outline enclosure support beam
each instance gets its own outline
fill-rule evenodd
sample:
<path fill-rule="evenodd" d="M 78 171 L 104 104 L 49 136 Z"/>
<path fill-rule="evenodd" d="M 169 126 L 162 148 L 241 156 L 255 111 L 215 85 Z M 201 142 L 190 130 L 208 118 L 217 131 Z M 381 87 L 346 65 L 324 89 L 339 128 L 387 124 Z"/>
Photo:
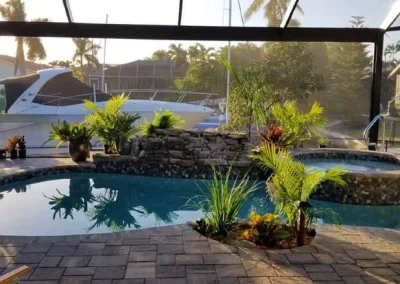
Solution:
<path fill-rule="evenodd" d="M 284 16 L 280 25 L 281 28 L 287 28 L 290 22 L 293 15 L 298 4 L 299 0 L 291 0 L 291 1 L 288 6 Z"/>
<path fill-rule="evenodd" d="M 182 15 L 183 5 L 183 0 L 180 0 L 179 5 L 179 11 L 178 22 L 178 26 L 181 26 Z"/>
<path fill-rule="evenodd" d="M 282 41 L 321 42 L 368 42 L 372 43 L 376 42 L 378 37 L 382 30 L 373 28 L 290 28 L 283 29 L 279 27 L 238 27 L 194 26 L 175 26 L 138 25 L 99 24 L 79 23 L 33 22 L 0 22 L 0 36 L 52 37 L 83 38 L 103 38 L 126 39 L 183 40 L 193 40 L 200 41 L 204 40 L 213 41 Z"/>
<path fill-rule="evenodd" d="M 63 3 L 67 17 L 69 23 L 73 23 L 74 22 L 70 6 L 69 1 L 70 0 L 63 0 Z"/>
<path fill-rule="evenodd" d="M 399 16 L 400 14 L 400 2 L 395 2 L 392 6 L 389 12 L 386 17 L 382 23 L 380 27 L 381 29 L 386 31 L 387 30 L 390 28 Z"/>
<path fill-rule="evenodd" d="M 370 121 L 372 121 L 376 116 L 380 114 L 381 89 L 382 77 L 383 58 L 384 46 L 384 31 L 382 31 L 379 36 L 378 40 L 375 42 L 374 51 L 374 59 L 373 72 L 371 93 L 370 108 Z M 372 143 L 378 143 L 379 123 L 377 123 L 371 130 L 369 140 Z"/>

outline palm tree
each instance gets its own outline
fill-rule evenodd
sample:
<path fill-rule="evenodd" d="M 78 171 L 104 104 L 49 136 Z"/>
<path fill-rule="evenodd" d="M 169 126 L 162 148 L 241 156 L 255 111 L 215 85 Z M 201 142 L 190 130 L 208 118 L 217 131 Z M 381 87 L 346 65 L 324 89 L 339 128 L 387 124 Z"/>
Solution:
<path fill-rule="evenodd" d="M 173 44 L 172 43 L 169 47 L 169 51 L 168 52 L 171 57 L 172 60 L 176 66 L 186 66 L 187 64 L 187 51 L 183 48 L 182 44 L 177 44 L 179 45 Z"/>
<path fill-rule="evenodd" d="M 398 41 L 397 45 L 394 44 L 390 44 L 386 46 L 384 54 L 386 55 L 384 56 L 391 55 L 392 59 L 392 63 L 394 61 L 396 52 L 399 51 L 400 45 Z"/>
<path fill-rule="evenodd" d="M 199 52 L 198 55 L 201 60 L 205 61 L 209 61 L 215 57 L 215 50 L 213 47 L 207 48 L 206 46 L 199 43 L 196 43 L 196 47 Z"/>
<path fill-rule="evenodd" d="M 94 42 L 87 38 L 74 38 L 72 39 L 76 47 L 75 53 L 73 57 L 73 61 L 76 61 L 78 65 L 79 64 L 82 74 L 84 73 L 84 59 L 86 62 L 90 67 L 95 66 L 99 66 L 99 62 L 97 57 L 97 53 L 101 46 L 93 43 Z"/>
<path fill-rule="evenodd" d="M 25 53 L 24 49 L 24 45 L 26 45 L 28 49 L 27 56 L 28 60 L 34 61 L 38 59 L 42 60 L 46 58 L 46 53 L 44 47 L 40 38 L 36 37 L 16 37 L 17 46 L 15 58 L 14 75 L 17 75 L 19 69 L 21 75 L 26 75 Z M 20 0 L 9 0 L 4 4 L 0 4 L 0 13 L 3 19 L 7 21 L 27 21 L 27 16 L 25 10 L 25 4 Z M 37 22 L 46 22 L 49 20 L 39 18 L 32 21 Z"/>
<path fill-rule="evenodd" d="M 303 209 L 299 210 L 298 206 L 299 202 L 307 202 L 313 192 L 317 189 L 319 185 L 327 181 L 342 186 L 347 185 L 343 175 L 347 172 L 343 168 L 337 167 L 332 168 L 326 171 L 307 167 L 300 161 L 295 160 L 287 151 L 279 150 L 272 144 L 264 142 L 260 146 L 260 153 L 249 156 L 259 163 L 258 165 L 267 170 L 273 172 L 267 183 L 267 189 L 272 200 L 276 207 L 275 209 L 277 214 L 283 213 L 287 220 L 289 225 L 294 228 L 299 224 L 297 234 L 303 234 L 305 227 L 305 216 L 308 212 Z M 307 216 L 314 218 L 317 213 L 314 209 L 313 216 Z M 333 211 L 325 210 L 326 215 Z"/>
<path fill-rule="evenodd" d="M 253 1 L 249 8 L 245 12 L 244 16 L 246 20 L 250 19 L 253 15 L 261 9 L 264 9 L 264 16 L 268 21 L 268 26 L 279 26 L 287 9 L 288 5 L 290 1 L 288 0 L 253 0 Z M 299 25 L 297 20 L 293 19 L 291 22 L 291 26 L 295 26 Z M 296 10 L 303 14 L 304 13 L 301 7 L 297 4 Z"/>
<path fill-rule="evenodd" d="M 54 67 L 71 67 L 73 63 L 69 60 L 64 61 L 60 60 L 60 61 L 58 60 L 54 60 L 48 63 L 48 64 Z"/>
<path fill-rule="evenodd" d="M 151 58 L 151 60 L 170 61 L 171 60 L 171 56 L 168 51 L 162 49 L 154 52 Z"/>

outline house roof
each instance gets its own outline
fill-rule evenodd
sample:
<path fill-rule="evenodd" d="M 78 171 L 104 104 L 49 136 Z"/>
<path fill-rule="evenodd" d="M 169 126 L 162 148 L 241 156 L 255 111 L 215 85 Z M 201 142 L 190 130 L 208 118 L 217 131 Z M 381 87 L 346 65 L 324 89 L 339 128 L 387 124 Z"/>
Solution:
<path fill-rule="evenodd" d="M 40 64 L 26 60 L 26 68 L 33 71 L 37 71 L 43 69 L 51 68 L 53 67 L 45 64 Z M 15 64 L 15 57 L 0 54 L 0 60 L 3 60 L 13 64 Z"/>

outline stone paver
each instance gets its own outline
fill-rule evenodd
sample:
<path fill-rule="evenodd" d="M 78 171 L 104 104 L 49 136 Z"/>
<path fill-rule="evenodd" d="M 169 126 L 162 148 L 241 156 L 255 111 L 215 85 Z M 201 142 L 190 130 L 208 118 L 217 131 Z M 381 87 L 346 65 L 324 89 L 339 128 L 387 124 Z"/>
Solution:
<path fill-rule="evenodd" d="M 66 256 L 65 258 L 64 256 L 60 264 L 60 267 L 82 267 L 87 266 L 90 260 L 90 256 Z"/>
<path fill-rule="evenodd" d="M 157 266 L 156 269 L 156 278 L 182 278 L 186 276 L 185 269 L 185 267 L 183 266 Z"/>
<path fill-rule="evenodd" d="M 125 278 L 155 278 L 156 270 L 156 263 L 154 262 L 146 262 L 142 263 L 128 263 L 126 270 Z"/>
<path fill-rule="evenodd" d="M 105 243 L 81 243 L 78 247 L 75 253 L 75 255 L 101 255 L 105 246 Z"/>
<path fill-rule="evenodd" d="M 63 257 L 56 257 L 51 256 L 47 257 L 44 257 L 40 263 L 39 262 L 39 267 L 57 267 L 60 262 L 62 258 Z"/>
<path fill-rule="evenodd" d="M 97 267 L 94 275 L 93 279 L 119 279 L 124 278 L 126 267 L 124 266 L 118 266 L 114 267 Z"/>
<path fill-rule="evenodd" d="M 130 250 L 130 246 L 105 246 L 102 253 L 104 255 L 125 255 L 129 254 Z"/>
<path fill-rule="evenodd" d="M 343 226 L 342 231 L 338 231 L 332 226 L 323 226 L 317 229 L 317 236 L 310 245 L 289 250 L 263 250 L 255 248 L 240 248 L 203 237 L 186 226 L 169 226 L 140 230 L 135 230 L 117 233 L 54 237 L 12 237 L 0 236 L 0 273 L 6 273 L 23 265 L 29 265 L 33 270 L 20 278 L 20 284 L 57 284 L 61 283 L 72 284 L 171 284 L 207 283 L 222 284 L 280 284 L 303 283 L 400 283 L 400 230 L 386 230 Z"/>
<path fill-rule="evenodd" d="M 57 280 L 61 278 L 65 269 L 63 268 L 37 268 L 32 274 L 30 277 L 30 280 Z"/>
<path fill-rule="evenodd" d="M 242 277 L 247 276 L 246 271 L 242 265 L 216 265 L 216 269 L 217 275 L 219 278 L 238 277 Z M 252 275 L 255 276 L 261 276 L 259 275 Z"/>
<path fill-rule="evenodd" d="M 129 261 L 132 262 L 155 262 L 157 259 L 157 252 L 155 251 L 138 251 L 136 252 L 131 252 L 129 255 Z"/>
<path fill-rule="evenodd" d="M 87 276 L 63 276 L 60 281 L 59 283 L 62 284 L 90 284 L 92 279 L 91 278 L 93 277 Z"/>
<path fill-rule="evenodd" d="M 53 246 L 49 251 L 47 254 L 49 256 L 70 256 L 74 254 L 77 248 L 77 246 Z"/>
<path fill-rule="evenodd" d="M 90 261 L 89 264 L 89 266 L 103 266 L 101 267 L 108 266 L 124 266 L 127 264 L 128 260 L 128 256 L 126 255 L 116 255 L 114 256 L 93 256 Z"/>

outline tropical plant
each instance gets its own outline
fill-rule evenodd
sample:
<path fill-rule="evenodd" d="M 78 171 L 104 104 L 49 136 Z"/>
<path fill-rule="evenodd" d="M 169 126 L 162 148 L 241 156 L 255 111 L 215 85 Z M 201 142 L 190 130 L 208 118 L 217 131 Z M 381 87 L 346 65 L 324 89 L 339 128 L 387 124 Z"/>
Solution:
<path fill-rule="evenodd" d="M 56 145 L 56 149 L 64 143 L 68 142 L 76 144 L 80 144 L 85 145 L 89 144 L 94 134 L 94 130 L 80 123 L 69 123 L 65 121 L 62 123 L 52 124 L 52 131 L 50 131 L 50 137 L 43 145 L 50 141 L 58 141 L 60 142 Z"/>
<path fill-rule="evenodd" d="M 283 130 L 280 126 L 273 124 L 269 124 L 271 125 L 266 126 L 264 132 L 264 133 L 258 129 L 257 133 L 258 135 L 261 139 L 261 143 L 268 142 L 266 143 L 271 143 L 277 146 L 278 147 L 285 147 L 286 145 L 284 139 L 283 141 L 284 133 L 284 128 Z"/>
<path fill-rule="evenodd" d="M 76 47 L 75 52 L 73 56 L 73 61 L 77 63 L 80 67 L 80 71 L 83 75 L 84 73 L 84 61 L 86 61 L 87 65 L 90 67 L 95 67 L 99 66 L 99 61 L 97 57 L 98 50 L 102 47 L 101 46 L 93 43 L 93 41 L 87 38 L 73 38 L 72 40 Z"/>
<path fill-rule="evenodd" d="M 212 235 L 222 235 L 226 236 L 230 231 L 238 225 L 238 219 L 239 213 L 244 204 L 247 200 L 257 189 L 257 183 L 250 184 L 249 177 L 247 176 L 240 180 L 236 179 L 232 185 L 230 183 L 232 166 L 225 175 L 224 175 L 213 167 L 212 180 L 204 183 L 205 190 L 200 186 L 198 185 L 201 192 L 201 196 L 197 196 L 189 200 L 192 205 L 197 208 L 203 213 L 206 231 L 208 233 Z"/>
<path fill-rule="evenodd" d="M 277 214 L 283 214 L 289 225 L 294 228 L 299 216 L 299 209 L 296 203 L 301 201 L 306 202 L 319 185 L 327 181 L 335 183 L 341 186 L 347 185 L 343 175 L 347 172 L 342 167 L 335 167 L 325 171 L 314 168 L 307 168 L 301 161 L 297 161 L 286 151 L 277 151 L 277 148 L 272 144 L 264 143 L 260 145 L 260 153 L 256 155 L 250 155 L 251 158 L 258 162 L 259 166 L 269 171 L 273 171 L 269 179 L 267 188 L 271 199 L 275 205 Z"/>
<path fill-rule="evenodd" d="M 90 100 L 84 100 L 84 108 L 93 112 L 85 117 L 85 122 L 92 127 L 97 137 L 111 147 L 111 152 L 116 152 L 119 139 L 123 138 L 127 139 L 140 130 L 134 127 L 133 123 L 141 117 L 137 114 L 129 114 L 122 111 L 123 107 L 129 97 L 122 94 L 111 97 L 107 102 L 103 108 L 100 107 Z"/>
<path fill-rule="evenodd" d="M 285 231 L 281 223 L 278 222 L 279 215 L 268 213 L 262 216 L 251 210 L 249 221 L 246 223 L 251 227 L 242 232 L 242 237 L 245 239 L 257 244 L 267 245 L 271 244 L 277 240 L 288 238 L 291 234 Z"/>
<path fill-rule="evenodd" d="M 264 9 L 264 16 L 268 21 L 268 26 L 278 26 L 280 25 L 288 7 L 290 0 L 253 0 L 253 1 L 249 8 L 245 11 L 244 16 L 246 20 L 250 19 L 252 15 L 253 15 L 261 9 Z M 298 4 L 295 9 L 302 14 L 304 13 L 301 7 Z"/>
<path fill-rule="evenodd" d="M 24 45 L 28 46 L 27 58 L 32 61 L 34 61 L 38 59 L 42 60 L 46 58 L 46 52 L 44 47 L 40 38 L 36 37 L 16 37 L 17 46 L 15 58 L 14 71 L 14 75 L 17 75 L 19 69 L 21 75 L 27 75 L 25 57 Z M 25 3 L 20 0 L 8 0 L 4 4 L 0 4 L 0 14 L 4 20 L 9 21 L 16 21 L 23 22 L 27 21 L 27 15 L 25 9 Z M 49 19 L 39 18 L 32 21 L 35 22 L 47 22 Z"/>
<path fill-rule="evenodd" d="M 295 101 L 291 101 L 280 105 L 276 104 L 271 107 L 272 118 L 285 130 L 283 137 L 287 145 L 292 145 L 297 148 L 302 142 L 310 140 L 312 136 L 320 136 L 320 128 L 327 124 L 327 119 L 323 117 L 323 109 L 318 102 L 314 102 L 309 112 L 307 113 L 302 113 L 297 106 Z"/>
<path fill-rule="evenodd" d="M 142 131 L 143 135 L 148 135 L 153 134 L 156 129 L 179 129 L 181 124 L 185 123 L 185 121 L 181 119 L 181 116 L 173 113 L 172 111 L 166 110 L 163 112 L 156 112 L 155 111 L 153 120 L 150 124 L 146 119 L 143 125 L 142 124 L 140 128 Z"/>

